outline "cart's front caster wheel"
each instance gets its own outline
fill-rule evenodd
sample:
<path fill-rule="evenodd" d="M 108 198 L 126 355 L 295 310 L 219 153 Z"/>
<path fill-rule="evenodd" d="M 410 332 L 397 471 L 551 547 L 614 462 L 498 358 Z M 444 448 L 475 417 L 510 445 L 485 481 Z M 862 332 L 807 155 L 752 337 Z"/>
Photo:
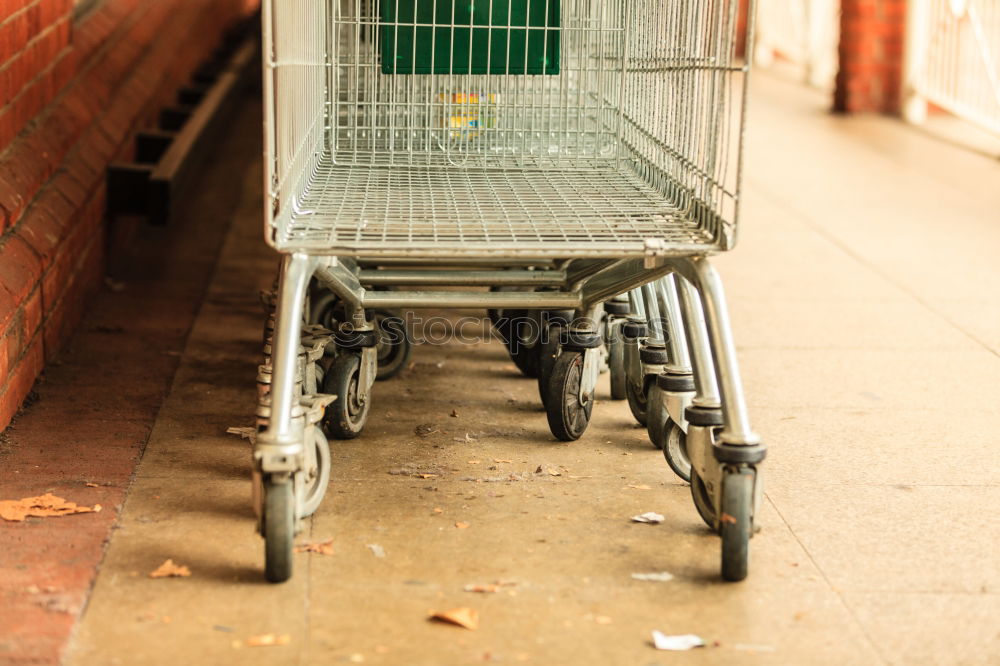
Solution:
<path fill-rule="evenodd" d="M 268 582 L 277 583 L 286 581 L 291 577 L 294 530 L 294 495 L 291 481 L 277 482 L 264 480 L 264 517 L 263 534 L 265 541 L 265 575 Z"/>
<path fill-rule="evenodd" d="M 546 413 L 551 432 L 560 441 L 574 441 L 581 437 L 589 424 L 594 402 L 593 392 L 581 398 L 580 390 L 584 369 L 584 353 L 563 351 L 554 364 L 548 384 L 548 396 L 546 400 Z"/>
<path fill-rule="evenodd" d="M 543 337 L 536 346 L 538 359 L 537 379 L 540 398 L 543 406 L 547 405 L 549 390 L 549 383 L 556 362 L 561 353 L 558 329 L 553 328 L 548 331 L 547 337 Z"/>
<path fill-rule="evenodd" d="M 627 398 L 626 387 L 627 382 L 624 358 L 624 342 L 621 336 L 620 327 L 614 327 L 608 345 L 608 362 L 610 377 L 610 392 L 612 400 L 622 400 Z"/>
<path fill-rule="evenodd" d="M 329 434 L 336 439 L 352 439 L 360 435 L 366 423 L 371 400 L 361 400 L 360 391 L 360 359 L 358 355 L 344 350 L 337 357 L 327 372 L 324 379 L 324 393 L 336 395 L 336 399 L 325 409 L 324 424 Z"/>
<path fill-rule="evenodd" d="M 646 425 L 648 438 L 654 447 L 658 449 L 662 448 L 663 440 L 667 429 L 672 422 L 666 408 L 662 391 L 653 381 L 647 391 L 647 414 Z"/>
<path fill-rule="evenodd" d="M 375 328 L 379 335 L 379 340 L 377 346 L 377 365 L 376 380 L 384 380 L 392 378 L 404 369 L 410 357 L 412 349 L 402 314 L 388 310 L 376 310 L 374 314 Z"/>
<path fill-rule="evenodd" d="M 317 426 L 314 430 L 314 444 L 316 452 L 316 465 L 314 469 L 307 470 L 306 489 L 306 495 L 301 514 L 305 517 L 313 515 L 322 502 L 329 484 L 331 472 L 331 455 L 328 440 Z"/>
<path fill-rule="evenodd" d="M 647 425 L 648 414 L 647 389 L 648 384 L 644 378 L 638 387 L 633 381 L 626 380 L 626 398 L 631 412 L 638 423 L 643 426 Z"/>
<path fill-rule="evenodd" d="M 699 515 L 709 528 L 715 531 L 715 510 L 712 501 L 712 499 L 704 482 L 692 467 L 691 472 L 690 484 L 691 492 L 694 504 Z"/>
<path fill-rule="evenodd" d="M 754 476 L 751 470 L 726 471 L 722 483 L 722 511 L 719 518 L 722 543 L 721 564 L 722 579 L 729 581 L 742 581 L 747 577 L 749 562 L 749 544 L 752 528 L 752 511 Z"/>
<path fill-rule="evenodd" d="M 666 461 L 672 470 L 683 480 L 692 483 L 692 468 L 687 452 L 686 433 L 668 417 L 667 424 L 664 430 L 664 434 L 660 442 Z"/>

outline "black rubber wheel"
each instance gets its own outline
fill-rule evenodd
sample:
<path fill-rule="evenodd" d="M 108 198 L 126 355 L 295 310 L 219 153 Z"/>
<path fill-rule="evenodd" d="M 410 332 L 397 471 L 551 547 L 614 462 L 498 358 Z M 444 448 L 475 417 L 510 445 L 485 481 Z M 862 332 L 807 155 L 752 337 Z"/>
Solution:
<path fill-rule="evenodd" d="M 671 422 L 661 391 L 654 381 L 651 381 L 647 393 L 647 421 L 646 425 L 648 437 L 654 448 L 661 449 L 666 429 Z"/>
<path fill-rule="evenodd" d="M 264 504 L 265 574 L 266 579 L 273 583 L 285 582 L 292 576 L 292 558 L 294 534 L 294 495 L 291 481 L 277 482 L 267 480 L 264 484 Z"/>
<path fill-rule="evenodd" d="M 336 330 L 337 324 L 337 309 L 340 304 L 339 300 L 336 295 L 328 291 L 324 290 L 320 293 L 312 298 L 310 305 L 307 322 L 310 324 L 315 324 L 320 325 L 329 330 Z"/>
<path fill-rule="evenodd" d="M 608 362 L 610 377 L 610 391 L 612 400 L 623 400 L 627 398 L 626 387 L 626 375 L 624 357 L 624 344 L 620 326 L 614 326 L 608 344 Z"/>
<path fill-rule="evenodd" d="M 556 361 L 562 352 L 559 342 L 559 329 L 551 326 L 536 346 L 537 350 L 538 364 L 537 378 L 539 393 L 543 406 L 547 405 L 549 380 Z"/>
<path fill-rule="evenodd" d="M 581 437 L 589 424 L 594 402 L 593 392 L 581 401 L 579 394 L 584 368 L 584 352 L 563 351 L 556 360 L 548 384 L 549 391 L 546 403 L 546 413 L 551 432 L 560 441 L 575 441 Z"/>
<path fill-rule="evenodd" d="M 697 511 L 700 516 L 705 523 L 711 530 L 716 531 L 715 522 L 715 510 L 707 488 L 702 480 L 698 475 L 696 471 L 692 468 L 691 472 L 690 487 L 693 500 Z"/>
<path fill-rule="evenodd" d="M 721 572 L 724 580 L 736 582 L 744 580 L 748 576 L 749 560 L 749 542 L 752 530 L 752 509 L 754 476 L 751 470 L 740 470 L 725 473 L 723 478 L 722 499 L 722 512 L 720 516 L 720 533 L 722 541 Z"/>
<path fill-rule="evenodd" d="M 676 423 L 669 421 L 664 431 L 664 436 L 661 441 L 661 445 L 666 461 L 672 470 L 684 481 L 692 482 L 692 467 L 687 453 L 686 434 Z"/>
<path fill-rule="evenodd" d="M 307 470 L 308 476 L 306 480 L 306 494 L 302 511 L 303 517 L 311 516 L 320 506 L 329 485 L 331 470 L 331 455 L 328 440 L 319 427 L 313 429 L 315 439 L 314 444 L 316 455 L 316 468 L 312 470 Z"/>
<path fill-rule="evenodd" d="M 360 357 L 348 351 L 340 351 L 324 378 L 323 393 L 337 395 L 336 399 L 326 409 L 323 423 L 330 436 L 336 439 L 352 439 L 361 434 L 367 420 L 371 401 L 359 402 Z"/>
<path fill-rule="evenodd" d="M 649 383 L 646 378 L 642 378 L 642 386 L 636 386 L 634 382 L 627 378 L 626 381 L 626 397 L 630 409 L 636 421 L 642 426 L 646 426 L 648 417 L 647 408 L 647 392 L 646 388 Z"/>
<path fill-rule="evenodd" d="M 389 310 L 375 310 L 374 315 L 376 331 L 380 334 L 377 349 L 377 365 L 376 380 L 380 381 L 389 379 L 399 374 L 406 366 L 412 353 L 412 348 L 402 313 Z"/>
<path fill-rule="evenodd" d="M 497 329 L 503 338 L 510 356 L 515 365 L 524 376 L 531 378 L 538 378 L 538 345 L 531 347 L 525 346 L 521 337 L 533 323 L 526 310 L 505 310 L 502 317 L 498 323 Z"/>

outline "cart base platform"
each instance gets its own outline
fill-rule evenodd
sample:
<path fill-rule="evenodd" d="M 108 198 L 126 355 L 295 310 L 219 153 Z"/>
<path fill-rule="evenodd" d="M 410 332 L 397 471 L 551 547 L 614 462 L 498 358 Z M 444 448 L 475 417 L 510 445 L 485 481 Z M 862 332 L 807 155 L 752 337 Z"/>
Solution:
<path fill-rule="evenodd" d="M 616 168 L 614 161 L 583 168 L 504 168 L 335 164 L 328 156 L 317 165 L 283 228 L 288 231 L 275 239 L 281 250 L 306 250 L 312 253 L 376 256 L 469 257 L 479 256 L 630 257 L 648 254 L 650 240 L 670 254 L 688 254 L 715 249 L 713 234 L 627 168 Z"/>

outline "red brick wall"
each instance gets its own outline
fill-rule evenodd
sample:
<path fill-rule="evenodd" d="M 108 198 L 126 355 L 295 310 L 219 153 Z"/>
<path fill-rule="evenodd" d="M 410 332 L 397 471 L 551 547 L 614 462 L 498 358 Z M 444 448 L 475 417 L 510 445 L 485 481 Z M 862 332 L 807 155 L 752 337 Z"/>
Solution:
<path fill-rule="evenodd" d="M 0 430 L 6 427 L 44 366 L 79 323 L 88 296 L 100 285 L 103 277 L 105 168 L 114 159 L 128 158 L 133 131 L 151 125 L 159 108 L 170 102 L 175 91 L 215 46 L 222 31 L 236 19 L 255 10 L 258 0 L 105 0 L 79 21 L 72 19 L 73 0 L 0 0 Z"/>
<path fill-rule="evenodd" d="M 834 98 L 834 110 L 844 112 L 869 112 L 896 113 L 900 112 L 905 32 L 906 0 L 842 0 L 841 31 L 839 50 L 840 68 L 837 76 Z"/>

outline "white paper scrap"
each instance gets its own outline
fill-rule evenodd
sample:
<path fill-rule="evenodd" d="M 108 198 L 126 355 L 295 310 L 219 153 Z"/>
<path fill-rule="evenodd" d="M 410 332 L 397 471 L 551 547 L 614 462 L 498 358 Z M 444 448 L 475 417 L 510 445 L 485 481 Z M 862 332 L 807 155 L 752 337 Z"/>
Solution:
<path fill-rule="evenodd" d="M 654 646 L 659 650 L 682 651 L 705 646 L 704 640 L 698 636 L 693 634 L 677 635 L 665 635 L 657 630 L 652 631 Z"/>
<path fill-rule="evenodd" d="M 377 544 L 367 544 L 366 547 L 370 549 L 376 558 L 385 558 L 385 550 L 381 545 Z"/>
<path fill-rule="evenodd" d="M 663 522 L 665 519 L 663 515 L 653 512 L 648 512 L 631 517 L 631 520 L 635 522 L 657 524 Z"/>
<path fill-rule="evenodd" d="M 638 580 L 645 581 L 666 582 L 671 580 L 675 577 L 668 572 L 661 572 L 657 573 L 635 573 L 631 574 L 631 578 Z"/>

